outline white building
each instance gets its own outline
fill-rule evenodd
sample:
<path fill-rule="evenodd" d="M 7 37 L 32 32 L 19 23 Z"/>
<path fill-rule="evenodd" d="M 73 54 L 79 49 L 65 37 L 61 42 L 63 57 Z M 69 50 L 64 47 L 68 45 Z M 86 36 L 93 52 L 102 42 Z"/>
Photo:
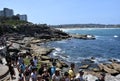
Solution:
<path fill-rule="evenodd" d="M 19 20 L 27 21 L 27 15 L 23 15 L 17 14 L 17 16 L 21 19 Z"/>

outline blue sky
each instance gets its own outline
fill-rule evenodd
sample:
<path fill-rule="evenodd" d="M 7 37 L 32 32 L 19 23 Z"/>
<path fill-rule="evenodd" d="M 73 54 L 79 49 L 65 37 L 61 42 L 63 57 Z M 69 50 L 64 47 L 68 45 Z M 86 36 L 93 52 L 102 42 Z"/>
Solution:
<path fill-rule="evenodd" d="M 0 0 L 0 10 L 1 10 L 5 7 L 12 9 L 13 9 L 15 14 L 19 13 L 20 14 L 27 14 L 28 16 L 28 21 L 30 21 L 34 23 L 46 23 L 51 25 L 54 24 L 86 24 L 90 23 L 101 24 L 120 24 L 120 0 Z"/>

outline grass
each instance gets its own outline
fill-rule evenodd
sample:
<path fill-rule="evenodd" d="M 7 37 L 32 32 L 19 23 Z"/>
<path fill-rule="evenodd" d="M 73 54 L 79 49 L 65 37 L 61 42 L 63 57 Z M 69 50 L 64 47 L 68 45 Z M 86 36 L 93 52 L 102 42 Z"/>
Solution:
<path fill-rule="evenodd" d="M 29 65 L 30 63 L 30 58 L 24 58 L 24 61 L 25 65 Z M 37 68 L 40 68 L 41 64 L 39 60 L 38 63 Z"/>

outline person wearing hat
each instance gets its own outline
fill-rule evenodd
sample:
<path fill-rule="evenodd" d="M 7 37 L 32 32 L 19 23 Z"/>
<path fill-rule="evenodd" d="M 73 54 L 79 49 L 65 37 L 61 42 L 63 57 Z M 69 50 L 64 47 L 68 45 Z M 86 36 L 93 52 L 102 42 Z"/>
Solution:
<path fill-rule="evenodd" d="M 83 77 L 84 73 L 82 69 L 80 69 L 78 74 L 75 79 L 77 79 L 79 81 L 85 81 L 85 79 Z"/>

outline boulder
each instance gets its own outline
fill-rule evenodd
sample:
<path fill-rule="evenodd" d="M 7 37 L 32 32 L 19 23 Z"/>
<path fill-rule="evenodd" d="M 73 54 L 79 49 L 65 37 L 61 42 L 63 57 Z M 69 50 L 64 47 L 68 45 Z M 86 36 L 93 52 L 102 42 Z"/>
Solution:
<path fill-rule="evenodd" d="M 52 59 L 48 56 L 41 56 L 41 58 L 40 56 L 41 60 L 50 60 Z"/>
<path fill-rule="evenodd" d="M 80 69 L 86 69 L 90 66 L 88 65 L 84 65 L 80 66 Z"/>
<path fill-rule="evenodd" d="M 105 81 L 120 81 L 120 78 L 115 77 L 111 75 L 106 75 L 105 77 Z"/>
<path fill-rule="evenodd" d="M 120 72 L 120 64 L 114 63 L 111 64 L 111 65 L 113 68 L 114 69 Z"/>
<path fill-rule="evenodd" d="M 93 68 L 92 71 L 96 72 L 100 72 L 101 70 L 98 68 Z"/>
<path fill-rule="evenodd" d="M 120 73 L 114 69 L 111 69 L 106 66 L 102 64 L 100 66 L 102 67 L 104 71 L 110 74 L 114 74 L 113 75 Z"/>

